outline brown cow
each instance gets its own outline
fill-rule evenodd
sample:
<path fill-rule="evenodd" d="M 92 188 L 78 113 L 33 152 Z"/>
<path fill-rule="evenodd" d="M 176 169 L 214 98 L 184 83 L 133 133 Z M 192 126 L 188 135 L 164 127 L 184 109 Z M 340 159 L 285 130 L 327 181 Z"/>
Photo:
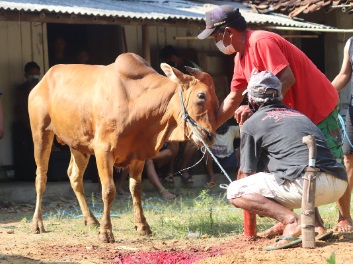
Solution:
<path fill-rule="evenodd" d="M 86 225 L 100 225 L 90 210 L 86 202 L 83 185 L 83 175 L 91 154 L 95 155 L 102 188 L 102 196 L 104 204 L 104 211 L 100 227 L 99 237 L 102 242 L 114 242 L 110 217 L 110 211 L 116 192 L 113 177 L 113 167 L 127 167 L 130 174 L 130 190 L 133 199 L 135 228 L 141 235 L 151 235 L 151 230 L 143 214 L 141 199 L 141 176 L 145 160 L 156 156 L 164 142 L 194 140 L 198 146 L 202 144 L 195 134 L 199 134 L 207 145 L 213 144 L 218 103 L 212 79 L 209 75 L 191 68 L 189 69 L 193 76 L 186 75 L 166 64 L 160 64 L 167 77 L 159 74 L 137 55 L 130 53 L 119 55 L 114 63 L 107 66 L 89 65 L 57 65 L 51 68 L 29 95 L 29 113 L 34 145 L 34 155 L 37 166 L 35 183 L 37 195 L 32 227 L 33 231 L 37 233 L 45 232 L 42 219 L 42 203 L 43 193 L 46 187 L 48 165 L 54 134 L 59 141 L 68 145 L 71 151 L 71 158 L 67 173 L 80 205 Z M 182 105 L 184 105 L 189 115 L 197 124 L 195 133 L 183 117 Z"/>

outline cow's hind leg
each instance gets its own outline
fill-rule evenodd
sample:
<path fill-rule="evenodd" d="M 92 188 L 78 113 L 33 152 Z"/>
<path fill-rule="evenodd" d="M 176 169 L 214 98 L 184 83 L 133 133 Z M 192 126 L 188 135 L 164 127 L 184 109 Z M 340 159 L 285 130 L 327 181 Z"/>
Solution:
<path fill-rule="evenodd" d="M 115 198 L 116 193 L 116 189 L 113 178 L 113 172 L 114 160 L 112 156 L 109 152 L 102 150 L 95 150 L 96 160 L 97 165 L 100 179 L 102 187 L 102 197 L 104 204 L 104 210 L 101 222 L 99 235 L 99 239 L 103 242 L 110 243 L 114 243 L 115 241 L 112 231 L 112 227 L 110 215 L 112 204 Z"/>
<path fill-rule="evenodd" d="M 33 131 L 32 135 L 34 144 L 34 154 L 36 165 L 37 165 L 36 174 L 35 186 L 36 190 L 36 203 L 35 210 L 32 222 L 32 231 L 35 233 L 44 233 L 45 231 L 42 218 L 42 204 L 43 194 L 46 188 L 47 177 L 48 165 L 52 144 L 54 135 L 51 131 L 45 131 L 39 130 L 37 131 L 32 129 Z"/>
<path fill-rule="evenodd" d="M 68 174 L 72 188 L 77 198 L 82 212 L 85 225 L 94 226 L 99 226 L 99 223 L 91 211 L 87 203 L 84 191 L 83 182 L 83 175 L 89 161 L 90 155 L 85 155 L 78 151 L 70 148 L 71 154 L 70 163 L 68 169 Z"/>
<path fill-rule="evenodd" d="M 135 162 L 129 166 L 130 182 L 129 186 L 132 196 L 133 200 L 134 218 L 135 228 L 140 235 L 151 235 L 152 233 L 150 228 L 143 213 L 141 197 L 142 195 L 142 185 L 141 181 L 142 177 L 142 172 L 144 167 L 145 161 L 139 161 Z"/>

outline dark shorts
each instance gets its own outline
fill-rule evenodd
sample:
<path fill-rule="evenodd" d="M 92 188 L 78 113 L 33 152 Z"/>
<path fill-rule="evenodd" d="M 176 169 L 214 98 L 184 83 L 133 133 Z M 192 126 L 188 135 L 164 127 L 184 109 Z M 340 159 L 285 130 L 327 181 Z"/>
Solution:
<path fill-rule="evenodd" d="M 217 157 L 218 162 L 219 162 L 225 171 L 233 172 L 237 171 L 239 166 L 239 162 L 236 157 L 237 149 L 235 149 L 231 155 L 227 157 L 223 158 L 219 158 Z M 221 171 L 217 163 L 214 160 L 213 167 L 213 168 L 215 172 L 219 172 Z"/>
<path fill-rule="evenodd" d="M 349 106 L 348 108 L 346 117 L 345 122 L 345 127 L 347 135 L 351 143 L 353 144 L 353 123 L 352 125 L 353 119 L 353 106 Z M 344 138 L 343 147 L 343 152 L 345 155 L 348 154 L 353 154 L 353 148 L 346 137 Z"/>

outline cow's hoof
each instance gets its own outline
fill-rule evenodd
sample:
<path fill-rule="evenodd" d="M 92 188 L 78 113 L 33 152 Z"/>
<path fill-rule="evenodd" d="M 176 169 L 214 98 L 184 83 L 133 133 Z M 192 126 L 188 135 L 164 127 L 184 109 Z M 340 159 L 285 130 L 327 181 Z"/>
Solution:
<path fill-rule="evenodd" d="M 33 220 L 32 225 L 31 231 L 36 234 L 45 233 L 45 231 L 44 226 L 42 221 L 38 221 L 34 222 Z"/>
<path fill-rule="evenodd" d="M 150 225 L 145 225 L 147 226 L 143 226 L 139 228 L 140 227 L 135 227 L 139 235 L 144 236 L 151 236 L 152 234 L 152 232 L 149 226 Z"/>
<path fill-rule="evenodd" d="M 84 222 L 85 226 L 94 227 L 99 227 L 100 225 L 99 221 L 94 217 L 92 218 L 88 218 L 84 220 Z"/>
<path fill-rule="evenodd" d="M 99 240 L 104 243 L 114 243 L 115 241 L 113 233 L 109 230 L 108 230 L 104 232 L 99 232 Z"/>

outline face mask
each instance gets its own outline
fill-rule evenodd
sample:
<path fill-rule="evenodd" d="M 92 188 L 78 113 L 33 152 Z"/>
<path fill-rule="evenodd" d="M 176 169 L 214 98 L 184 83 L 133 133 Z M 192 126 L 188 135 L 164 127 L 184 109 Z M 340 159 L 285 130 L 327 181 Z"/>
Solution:
<path fill-rule="evenodd" d="M 38 83 L 39 79 L 39 75 L 31 75 L 27 76 L 27 81 L 32 84 L 34 83 Z"/>
<path fill-rule="evenodd" d="M 234 53 L 235 51 L 235 50 L 232 44 L 230 44 L 226 47 L 225 47 L 223 42 L 224 38 L 224 33 L 223 35 L 223 39 L 217 42 L 216 45 L 219 50 L 223 53 L 227 55 L 230 55 Z"/>

